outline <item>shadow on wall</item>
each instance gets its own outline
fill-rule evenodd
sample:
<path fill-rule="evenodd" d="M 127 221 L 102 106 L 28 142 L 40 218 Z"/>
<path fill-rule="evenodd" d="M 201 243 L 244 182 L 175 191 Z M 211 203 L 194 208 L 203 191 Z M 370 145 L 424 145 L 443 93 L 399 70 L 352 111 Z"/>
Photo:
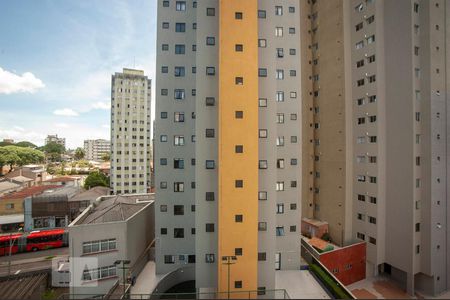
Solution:
<path fill-rule="evenodd" d="M 162 298 L 160 294 L 166 293 L 174 287 L 181 284 L 191 281 L 195 281 L 195 266 L 190 266 L 188 267 L 183 267 L 176 270 L 164 276 L 159 282 L 155 288 L 152 295 L 151 299 L 160 299 Z M 195 289 L 194 292 L 195 294 Z"/>

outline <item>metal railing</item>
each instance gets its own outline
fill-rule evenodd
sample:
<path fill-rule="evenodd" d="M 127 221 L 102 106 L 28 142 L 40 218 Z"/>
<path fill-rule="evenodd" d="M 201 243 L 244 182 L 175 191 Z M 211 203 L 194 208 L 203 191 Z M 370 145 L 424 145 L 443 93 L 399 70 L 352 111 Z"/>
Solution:
<path fill-rule="evenodd" d="M 230 291 L 230 293 L 226 292 L 208 292 L 186 293 L 165 293 L 143 294 L 126 294 L 125 297 L 117 295 L 105 295 L 83 294 L 63 294 L 58 299 L 66 300 L 73 299 L 88 299 L 115 300 L 128 299 L 132 300 L 157 299 L 228 299 L 228 295 L 230 299 L 291 299 L 285 289 L 276 289 L 274 290 Z"/>

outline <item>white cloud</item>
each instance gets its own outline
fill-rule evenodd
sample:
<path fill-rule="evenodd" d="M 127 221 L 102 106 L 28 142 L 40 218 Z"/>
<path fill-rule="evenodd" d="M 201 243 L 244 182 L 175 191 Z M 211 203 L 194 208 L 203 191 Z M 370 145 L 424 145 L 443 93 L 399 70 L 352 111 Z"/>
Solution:
<path fill-rule="evenodd" d="M 109 110 L 110 108 L 110 104 L 106 102 L 97 102 L 93 104 L 92 107 L 94 109 Z"/>
<path fill-rule="evenodd" d="M 13 126 L 13 129 L 4 129 L 0 128 L 0 136 L 2 139 L 5 138 L 13 139 L 15 142 L 24 141 L 29 141 L 33 143 L 38 145 L 42 145 L 45 138 L 45 134 L 39 133 L 35 131 L 20 130 L 19 128 L 24 129 L 18 126 Z"/>
<path fill-rule="evenodd" d="M 62 116 L 75 117 L 79 115 L 77 112 L 72 109 L 66 108 L 62 109 L 59 109 L 54 111 L 53 114 L 60 116 Z"/>
<path fill-rule="evenodd" d="M 39 79 L 35 77 L 32 73 L 28 72 L 21 74 L 23 75 L 18 75 L 0 68 L 0 94 L 9 94 L 26 92 L 27 93 L 35 93 L 37 90 L 45 87 L 44 83 Z"/>

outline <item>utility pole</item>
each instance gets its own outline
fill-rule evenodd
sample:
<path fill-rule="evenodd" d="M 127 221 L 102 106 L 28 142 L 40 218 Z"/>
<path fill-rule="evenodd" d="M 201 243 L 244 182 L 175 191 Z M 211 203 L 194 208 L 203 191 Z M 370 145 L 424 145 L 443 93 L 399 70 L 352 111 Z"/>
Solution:
<path fill-rule="evenodd" d="M 122 266 L 117 268 L 122 269 L 123 273 L 123 299 L 125 298 L 126 286 L 126 279 L 125 274 L 127 269 L 129 269 L 129 267 L 124 265 L 128 265 L 132 262 L 129 260 L 117 260 L 113 263 L 116 265 L 118 265 L 122 264 Z"/>
<path fill-rule="evenodd" d="M 227 265 L 228 273 L 227 277 L 228 291 L 228 299 L 230 299 L 230 269 L 231 265 L 236 263 L 237 259 L 237 257 L 235 256 L 222 256 L 222 263 L 225 265 Z"/>

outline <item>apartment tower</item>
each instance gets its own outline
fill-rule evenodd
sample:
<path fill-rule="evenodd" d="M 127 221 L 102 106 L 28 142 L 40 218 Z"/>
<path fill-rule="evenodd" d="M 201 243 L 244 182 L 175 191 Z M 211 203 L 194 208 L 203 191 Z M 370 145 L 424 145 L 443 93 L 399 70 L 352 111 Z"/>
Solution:
<path fill-rule="evenodd" d="M 449 183 L 448 136 L 449 123 L 448 108 L 450 81 L 448 77 L 450 69 L 450 1 L 446 0 L 315 0 L 302 0 L 302 38 L 303 112 L 303 157 L 304 161 L 302 195 L 304 200 L 303 215 L 329 222 L 331 239 L 341 245 L 349 244 L 355 239 L 367 241 L 367 277 L 384 273 L 401 282 L 411 295 L 417 290 L 433 295 L 443 292 L 450 286 L 449 216 L 450 210 L 447 197 Z"/>
<path fill-rule="evenodd" d="M 86 140 L 84 141 L 84 145 L 85 157 L 87 160 L 102 161 L 105 154 L 110 155 L 111 143 L 109 140 L 99 139 L 95 139 L 97 140 Z"/>
<path fill-rule="evenodd" d="M 157 78 L 155 140 L 155 164 L 157 204 L 156 225 L 156 273 L 161 274 L 184 268 L 195 268 L 196 287 L 203 291 L 228 292 L 228 275 L 230 275 L 231 291 L 271 290 L 275 288 L 275 269 L 300 269 L 300 219 L 301 207 L 300 194 L 301 130 L 300 101 L 301 97 L 300 34 L 299 1 L 252 0 L 248 1 L 236 0 L 176 1 L 158 0 Z M 228 274 L 227 260 L 233 261 L 232 272 Z"/>
<path fill-rule="evenodd" d="M 115 73 L 112 77 L 111 102 L 111 175 L 110 184 L 114 194 L 147 193 L 150 186 L 151 177 L 150 173 L 151 147 L 151 137 L 150 133 L 151 125 L 150 103 L 151 95 L 151 81 L 145 76 L 143 71 L 124 68 L 122 73 Z"/>

